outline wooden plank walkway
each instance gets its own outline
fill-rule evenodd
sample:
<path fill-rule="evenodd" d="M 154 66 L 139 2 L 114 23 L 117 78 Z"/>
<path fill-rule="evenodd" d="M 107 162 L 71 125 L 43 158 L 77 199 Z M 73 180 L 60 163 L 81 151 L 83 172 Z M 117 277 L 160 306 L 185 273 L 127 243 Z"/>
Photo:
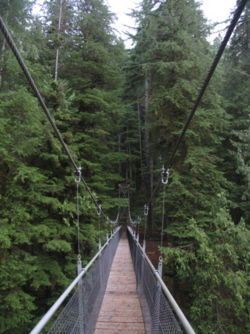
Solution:
<path fill-rule="evenodd" d="M 141 308 L 136 289 L 136 280 L 133 266 L 128 242 L 126 234 L 124 232 L 118 244 L 118 246 L 111 269 L 106 290 L 100 312 L 96 325 L 95 334 L 145 334 L 145 330 Z"/>

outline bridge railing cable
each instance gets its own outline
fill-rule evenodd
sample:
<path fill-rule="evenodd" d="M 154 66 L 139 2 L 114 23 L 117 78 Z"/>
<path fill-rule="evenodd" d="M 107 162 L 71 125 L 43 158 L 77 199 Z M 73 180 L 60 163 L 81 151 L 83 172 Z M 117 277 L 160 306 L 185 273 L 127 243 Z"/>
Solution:
<path fill-rule="evenodd" d="M 121 234 L 121 227 L 117 227 L 114 233 L 108 238 L 106 242 L 85 268 L 81 270 L 79 274 L 59 298 L 52 306 L 30 333 L 31 334 L 38 334 L 42 332 L 46 326 L 47 334 L 60 334 L 64 333 L 81 334 L 90 334 L 94 333 L 95 326 L 105 292 L 109 274 L 113 259 Z"/>
<path fill-rule="evenodd" d="M 71 151 L 65 142 L 62 135 L 55 122 L 35 82 L 28 68 L 25 63 L 23 58 L 16 45 L 10 33 L 1 16 L 0 17 L 0 29 L 9 46 L 21 68 L 29 84 L 32 89 L 34 94 L 37 98 L 39 103 L 49 122 L 53 129 L 55 134 L 62 146 L 65 152 L 68 157 L 70 162 L 73 167 L 75 172 L 78 173 L 79 167 L 76 162 Z M 86 182 L 83 176 L 81 174 L 81 180 L 84 185 L 86 190 L 90 196 L 93 202 L 97 209 L 100 207 L 98 201 Z M 104 213 L 102 209 L 101 210 L 102 214 L 107 218 Z"/>
<path fill-rule="evenodd" d="M 161 275 L 161 269 L 160 267 L 156 270 L 137 239 L 132 229 L 128 226 L 128 236 L 132 258 L 136 275 L 137 289 L 142 307 L 143 313 L 150 315 L 145 317 L 145 325 L 152 334 L 195 334 L 194 330 L 176 302 L 174 298 L 163 281 Z"/>

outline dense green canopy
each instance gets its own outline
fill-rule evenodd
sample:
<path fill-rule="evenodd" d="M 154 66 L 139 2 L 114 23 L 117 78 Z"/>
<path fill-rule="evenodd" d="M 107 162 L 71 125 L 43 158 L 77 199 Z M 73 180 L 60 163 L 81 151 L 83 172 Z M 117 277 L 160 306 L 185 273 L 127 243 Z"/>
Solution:
<path fill-rule="evenodd" d="M 114 17 L 103 0 L 45 0 L 40 17 L 33 15 L 34 0 L 1 0 L 0 13 L 8 26 L 66 142 L 83 171 L 83 175 L 91 189 L 98 197 L 105 212 L 111 217 L 115 217 L 119 206 L 126 209 L 128 202 L 125 196 L 119 196 L 119 183 L 130 191 L 132 216 L 143 216 L 143 204 L 151 199 L 147 236 L 159 246 L 163 192 L 163 187 L 153 192 L 161 177 L 161 169 L 171 153 L 220 42 L 219 37 L 212 46 L 207 40 L 210 29 L 200 9 L 198 2 L 194 0 L 142 1 L 140 7 L 132 13 L 137 22 L 132 49 L 126 50 L 123 43 L 115 34 L 112 27 Z M 250 176 L 249 57 L 249 1 L 232 39 L 179 150 L 166 189 L 166 212 L 164 224 L 164 278 L 197 332 L 205 334 L 246 334 L 250 331 L 247 308 L 249 266 Z M 11 334 L 27 333 L 73 278 L 76 271 L 77 238 L 76 223 L 76 191 L 74 173 L 63 150 L 44 116 L 4 38 L 0 35 L 0 325 L 0 333 Z M 81 255 L 85 264 L 97 249 L 99 239 L 109 227 L 103 219 L 100 232 L 95 208 L 83 185 L 80 189 L 81 201 L 80 230 Z"/>

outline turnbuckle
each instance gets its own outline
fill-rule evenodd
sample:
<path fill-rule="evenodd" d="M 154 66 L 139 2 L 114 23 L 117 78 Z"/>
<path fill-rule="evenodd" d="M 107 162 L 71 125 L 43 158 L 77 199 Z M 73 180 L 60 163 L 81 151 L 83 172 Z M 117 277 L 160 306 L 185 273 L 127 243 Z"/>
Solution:
<path fill-rule="evenodd" d="M 165 169 L 164 164 L 161 171 L 161 180 L 162 184 L 167 185 L 169 180 L 169 169 Z"/>
<path fill-rule="evenodd" d="M 100 204 L 98 204 L 96 208 L 97 212 L 97 215 L 100 216 L 101 216 L 102 210 L 102 205 Z"/>
<path fill-rule="evenodd" d="M 81 181 L 82 171 L 82 167 L 80 167 L 82 166 L 78 167 L 76 172 L 75 173 L 75 181 L 78 185 Z"/>

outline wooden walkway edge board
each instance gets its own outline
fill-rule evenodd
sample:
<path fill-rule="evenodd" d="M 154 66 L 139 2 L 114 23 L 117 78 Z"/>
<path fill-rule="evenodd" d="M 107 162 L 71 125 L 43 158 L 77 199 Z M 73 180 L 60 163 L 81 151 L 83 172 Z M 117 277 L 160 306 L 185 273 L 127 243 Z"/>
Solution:
<path fill-rule="evenodd" d="M 95 334 L 145 334 L 145 330 L 141 307 L 136 290 L 136 280 L 128 242 L 125 232 L 121 238 L 113 261 L 103 301 L 96 325 Z"/>

